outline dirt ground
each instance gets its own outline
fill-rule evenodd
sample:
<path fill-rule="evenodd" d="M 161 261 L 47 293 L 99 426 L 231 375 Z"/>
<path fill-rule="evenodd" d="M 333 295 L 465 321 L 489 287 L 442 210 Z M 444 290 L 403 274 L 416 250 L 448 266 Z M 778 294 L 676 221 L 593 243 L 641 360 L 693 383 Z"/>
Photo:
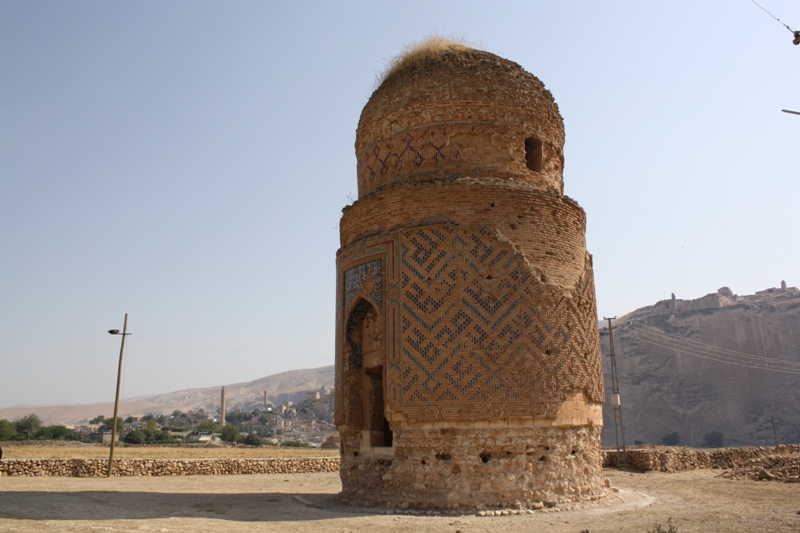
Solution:
<path fill-rule="evenodd" d="M 338 474 L 328 474 L 100 478 L 0 477 L 0 532 L 64 531 L 69 532 L 191 532 L 312 531 L 316 533 L 339 533 L 363 531 L 399 532 L 426 531 L 456 533 L 495 533 L 525 531 L 571 532 L 647 532 L 657 523 L 666 528 L 669 517 L 680 532 L 758 532 L 800 531 L 800 484 L 726 480 L 716 477 L 721 471 L 703 470 L 675 473 L 635 473 L 607 469 L 606 474 L 621 492 L 611 492 L 606 501 L 577 510 L 506 516 L 427 516 L 384 514 L 379 510 L 366 510 L 340 506 L 336 496 L 340 488 Z"/>

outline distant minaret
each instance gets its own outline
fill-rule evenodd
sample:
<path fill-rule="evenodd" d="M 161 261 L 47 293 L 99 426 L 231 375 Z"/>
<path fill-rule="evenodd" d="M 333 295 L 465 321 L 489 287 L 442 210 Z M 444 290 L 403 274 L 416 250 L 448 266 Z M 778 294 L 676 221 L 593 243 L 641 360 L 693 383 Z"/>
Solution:
<path fill-rule="evenodd" d="M 264 392 L 264 406 L 267 407 L 268 407 L 268 392 L 266 389 Z"/>
<path fill-rule="evenodd" d="M 226 404 L 225 391 L 225 387 L 223 385 L 221 393 L 221 410 L 220 408 L 221 420 L 220 424 L 223 428 L 226 424 L 225 418 Z"/>

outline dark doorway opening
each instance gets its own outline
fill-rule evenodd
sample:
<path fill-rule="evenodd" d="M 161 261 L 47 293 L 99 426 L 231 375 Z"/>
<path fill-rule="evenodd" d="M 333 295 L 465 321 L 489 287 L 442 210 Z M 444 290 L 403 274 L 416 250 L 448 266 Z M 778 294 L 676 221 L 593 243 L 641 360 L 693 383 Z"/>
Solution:
<path fill-rule="evenodd" d="M 529 137 L 525 140 L 526 162 L 527 168 L 534 171 L 541 171 L 543 166 L 543 143 L 534 137 Z"/>
<path fill-rule="evenodd" d="M 346 394 L 345 417 L 351 427 L 367 432 L 365 436 L 372 447 L 392 447 L 393 434 L 385 414 L 384 389 L 384 348 L 381 318 L 375 307 L 364 299 L 360 299 L 352 309 L 348 318 L 346 326 L 347 374 L 348 385 Z"/>

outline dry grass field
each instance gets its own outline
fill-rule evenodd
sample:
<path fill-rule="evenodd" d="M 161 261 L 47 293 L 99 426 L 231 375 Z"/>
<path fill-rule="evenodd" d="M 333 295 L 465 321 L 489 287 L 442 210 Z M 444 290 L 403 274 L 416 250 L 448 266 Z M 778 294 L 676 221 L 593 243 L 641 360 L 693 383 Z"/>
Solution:
<path fill-rule="evenodd" d="M 235 458 L 240 459 L 273 458 L 334 457 L 338 457 L 339 453 L 337 449 L 302 448 L 269 446 L 255 448 L 246 446 L 234 447 L 223 446 L 209 447 L 180 446 L 172 447 L 145 446 L 120 446 L 114 451 L 115 458 L 177 459 Z M 13 446 L 3 445 L 3 459 L 54 458 L 107 458 L 109 454 L 109 447 L 99 445 L 49 446 Z"/>

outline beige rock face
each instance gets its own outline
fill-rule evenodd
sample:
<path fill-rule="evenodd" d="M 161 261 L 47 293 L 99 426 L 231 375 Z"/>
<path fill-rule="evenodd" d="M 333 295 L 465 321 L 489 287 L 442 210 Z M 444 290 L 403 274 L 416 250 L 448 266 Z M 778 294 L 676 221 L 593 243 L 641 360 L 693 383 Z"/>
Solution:
<path fill-rule="evenodd" d="M 664 435 L 678 433 L 679 445 L 697 447 L 706 445 L 705 436 L 715 431 L 725 437 L 713 446 L 734 446 L 765 445 L 800 442 L 800 333 L 800 290 L 794 287 L 774 288 L 748 295 L 734 295 L 730 289 L 724 287 L 698 299 L 668 299 L 625 315 L 616 322 L 614 340 L 621 395 L 625 435 L 628 445 L 637 442 L 661 445 Z M 610 422 L 603 434 L 606 445 L 614 445 L 614 427 Z M 603 331 L 602 338 L 607 346 L 608 334 Z M 613 417 L 610 406 L 606 406 L 606 414 Z"/>
<path fill-rule="evenodd" d="M 454 46 L 433 54 L 413 55 L 386 78 L 363 110 L 357 134 L 359 200 L 344 210 L 337 264 L 336 422 L 341 436 L 343 497 L 350 502 L 432 509 L 539 506 L 599 497 L 602 492 L 599 436 L 602 425 L 603 388 L 591 257 L 585 248 L 585 214 L 577 203 L 563 195 L 563 123 L 554 100 L 543 84 L 516 64 L 485 52 Z"/>

